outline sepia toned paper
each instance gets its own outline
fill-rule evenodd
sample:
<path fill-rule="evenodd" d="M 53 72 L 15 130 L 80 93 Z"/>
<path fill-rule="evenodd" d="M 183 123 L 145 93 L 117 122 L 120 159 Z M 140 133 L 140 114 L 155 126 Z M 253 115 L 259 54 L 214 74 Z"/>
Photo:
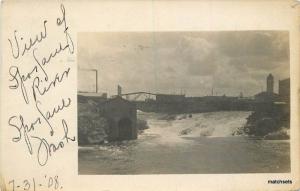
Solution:
<path fill-rule="evenodd" d="M 299 190 L 299 41 L 299 11 L 300 5 L 298 1 L 271 0 L 158 1 L 21 1 L 8 0 L 1 3 L 1 101 L 0 156 L 1 190 L 163 190 Z M 251 127 L 247 135 L 246 125 Z"/>

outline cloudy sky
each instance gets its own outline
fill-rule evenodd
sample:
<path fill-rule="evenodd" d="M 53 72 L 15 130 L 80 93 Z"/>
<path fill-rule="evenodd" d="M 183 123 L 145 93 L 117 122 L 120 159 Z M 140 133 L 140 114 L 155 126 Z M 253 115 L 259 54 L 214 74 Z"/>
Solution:
<path fill-rule="evenodd" d="M 139 91 L 147 91 L 155 93 L 179 93 L 184 92 L 188 96 L 199 96 L 210 95 L 213 87 L 215 94 L 220 95 L 237 96 L 241 92 L 248 97 L 266 89 L 265 78 L 271 72 L 275 78 L 275 91 L 277 91 L 277 84 L 279 79 L 289 78 L 289 39 L 288 32 L 278 31 L 236 31 L 234 32 L 140 32 L 88 33 L 79 33 L 78 40 L 78 91 L 95 91 L 95 74 L 85 69 L 97 69 L 99 74 L 99 92 L 106 92 L 110 95 L 116 94 L 118 83 L 123 87 L 123 93 Z"/>

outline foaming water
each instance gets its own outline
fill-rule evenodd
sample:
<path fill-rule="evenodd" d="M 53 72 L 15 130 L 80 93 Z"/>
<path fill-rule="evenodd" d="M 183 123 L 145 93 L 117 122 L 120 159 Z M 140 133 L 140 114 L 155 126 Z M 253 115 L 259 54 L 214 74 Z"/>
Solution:
<path fill-rule="evenodd" d="M 244 126 L 246 122 L 246 118 L 252 113 L 250 112 L 219 112 L 201 113 L 189 115 L 187 114 L 182 114 L 170 117 L 168 117 L 173 119 L 165 120 L 163 119 L 166 118 L 165 114 L 147 113 L 138 113 L 146 118 L 150 128 L 146 130 L 141 136 L 141 138 L 146 137 L 150 135 L 152 136 L 157 135 L 157 141 L 168 143 L 181 142 L 188 142 L 183 137 L 226 137 L 233 136 L 240 128 Z"/>
<path fill-rule="evenodd" d="M 79 174 L 186 174 L 209 173 L 275 173 L 290 172 L 290 146 L 289 141 L 263 140 L 252 137 L 233 135 L 246 123 L 246 119 L 252 112 L 217 112 L 193 114 L 168 115 L 163 114 L 138 112 L 138 117 L 147 120 L 149 127 L 134 140 L 111 143 L 104 145 L 96 145 L 88 147 L 79 147 L 78 163 Z"/>

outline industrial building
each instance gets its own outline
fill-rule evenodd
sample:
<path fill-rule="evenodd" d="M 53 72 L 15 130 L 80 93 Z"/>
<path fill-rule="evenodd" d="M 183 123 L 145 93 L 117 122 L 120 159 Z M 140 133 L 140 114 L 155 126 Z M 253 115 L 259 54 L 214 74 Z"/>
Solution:
<path fill-rule="evenodd" d="M 133 139 L 137 139 L 137 128 L 136 123 L 137 119 L 136 106 L 135 104 L 126 100 L 119 96 L 115 96 L 114 98 L 107 98 L 107 94 L 91 93 L 78 93 L 77 100 L 78 98 L 78 115 L 87 110 L 91 112 L 99 115 L 99 117 L 103 117 L 107 120 L 109 127 L 107 132 L 109 141 L 116 141 Z"/>
<path fill-rule="evenodd" d="M 137 119 L 137 115 L 136 108 L 135 104 L 126 100 L 119 96 L 116 96 L 116 97 L 109 99 L 106 101 L 99 104 L 100 113 L 108 120 L 109 126 L 108 138 L 110 141 L 136 139 L 137 137 L 137 124 L 136 126 Z"/>
<path fill-rule="evenodd" d="M 271 102 L 278 101 L 279 99 L 279 95 L 275 93 L 274 92 L 274 78 L 272 74 L 270 74 L 267 76 L 266 83 L 266 87 L 267 85 L 266 91 L 261 92 L 255 95 L 255 100 L 259 102 Z"/>
<path fill-rule="evenodd" d="M 279 80 L 279 95 L 281 100 L 288 103 L 290 102 L 290 78 L 282 80 Z"/>
<path fill-rule="evenodd" d="M 185 95 L 168 94 L 167 94 L 157 94 L 156 97 L 156 101 L 162 103 L 168 103 L 181 102 L 185 101 Z"/>

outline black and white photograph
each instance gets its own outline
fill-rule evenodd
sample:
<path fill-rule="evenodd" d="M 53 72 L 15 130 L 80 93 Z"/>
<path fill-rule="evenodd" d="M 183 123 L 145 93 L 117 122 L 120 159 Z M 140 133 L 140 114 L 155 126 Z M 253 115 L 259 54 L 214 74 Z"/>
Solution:
<path fill-rule="evenodd" d="M 289 31 L 271 30 L 269 31 L 186 31 L 144 32 L 79 32 L 77 39 L 77 58 L 78 62 L 77 83 L 78 175 L 121 175 L 152 174 L 222 174 L 245 173 L 291 173 L 290 150 L 290 58 Z"/>
<path fill-rule="evenodd" d="M 254 191 L 300 191 L 300 63 L 300 0 L 119 0 L 115 1 L 99 0 L 89 1 L 67 0 L 62 1 L 4 0 L 1 5 L 1 24 L 0 105 L 0 190 L 28 191 L 82 191 Z"/>

